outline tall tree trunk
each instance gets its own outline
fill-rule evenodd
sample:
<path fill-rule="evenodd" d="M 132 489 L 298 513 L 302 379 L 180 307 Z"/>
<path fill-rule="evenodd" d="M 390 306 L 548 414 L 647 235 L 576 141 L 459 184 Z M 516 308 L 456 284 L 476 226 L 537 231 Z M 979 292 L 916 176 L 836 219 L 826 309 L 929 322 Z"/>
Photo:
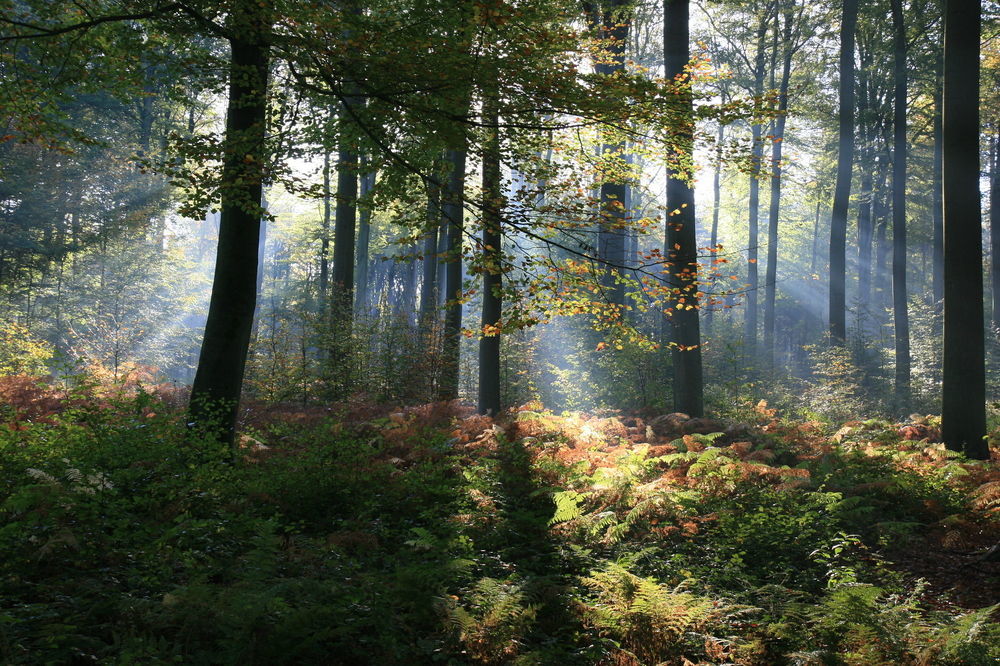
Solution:
<path fill-rule="evenodd" d="M 820 222 L 822 206 L 822 198 L 826 195 L 821 191 L 816 202 L 814 218 L 814 227 L 811 247 L 810 274 L 816 274 L 817 270 L 819 250 L 820 228 Z"/>
<path fill-rule="evenodd" d="M 858 258 L 858 323 L 863 330 L 870 314 L 872 278 L 873 223 L 872 214 L 873 202 L 874 138 L 875 132 L 872 127 L 871 100 L 872 86 L 870 82 L 867 65 L 869 59 L 866 54 L 862 59 L 862 66 L 858 73 L 858 131 L 860 147 L 858 159 L 861 175 L 857 222 Z"/>
<path fill-rule="evenodd" d="M 944 254 L 943 231 L 942 170 L 943 147 L 942 132 L 942 97 L 941 78 L 943 67 L 943 58 L 939 55 L 936 65 L 936 85 L 934 95 L 933 137 L 934 145 L 932 168 L 932 239 L 933 245 L 932 284 L 932 293 L 936 309 L 939 313 L 944 293 Z M 940 334 L 940 325 L 936 329 Z"/>
<path fill-rule="evenodd" d="M 438 287 L 437 283 L 438 251 L 438 230 L 441 217 L 440 208 L 440 186 L 435 176 L 427 180 L 427 212 L 426 231 L 423 238 L 422 249 L 422 283 L 420 305 L 420 322 L 423 327 L 429 328 L 433 321 L 433 314 L 437 307 L 437 295 Z"/>
<path fill-rule="evenodd" d="M 192 388 L 189 408 L 190 422 L 210 429 L 219 440 L 231 445 L 234 441 L 239 402 L 255 307 L 257 257 L 264 170 L 268 79 L 270 54 L 266 39 L 270 29 L 270 2 L 234 3 L 229 23 L 232 34 L 229 76 L 229 95 L 225 127 L 219 238 L 213 287 L 198 365 Z"/>
<path fill-rule="evenodd" d="M 347 129 L 342 124 L 340 143 L 338 150 L 336 205 L 334 219 L 334 249 L 332 273 L 333 291 L 332 306 L 334 315 L 346 328 L 338 328 L 337 335 L 350 336 L 350 323 L 355 285 L 354 278 L 357 214 L 358 182 L 358 154 Z"/>
<path fill-rule="evenodd" d="M 322 172 L 324 197 L 323 198 L 323 213 L 320 240 L 320 268 L 318 288 L 319 308 L 324 325 L 327 321 L 326 316 L 329 310 L 329 253 L 331 216 L 330 193 L 330 149 L 324 149 L 324 158 Z"/>
<path fill-rule="evenodd" d="M 993 329 L 1000 329 L 1000 139 L 994 138 L 991 152 L 990 175 L 990 218 L 992 313 L 991 324 Z"/>
<path fill-rule="evenodd" d="M 482 299 L 482 326 L 479 344 L 479 382 L 478 411 L 482 414 L 499 415 L 502 407 L 500 385 L 501 359 L 500 360 L 503 273 L 502 258 L 502 232 L 501 225 L 503 204 L 498 117 L 493 101 L 484 101 L 484 118 L 488 133 L 483 150 L 482 182 L 483 202 L 482 240 L 483 246 Z"/>
<path fill-rule="evenodd" d="M 762 133 L 762 125 L 758 119 L 754 119 L 751 129 L 752 138 L 751 167 L 749 189 L 748 246 L 748 273 L 745 311 L 745 353 L 749 359 L 756 359 L 758 319 L 759 253 L 759 207 L 760 175 L 763 152 Z M 764 92 L 765 68 L 765 43 L 771 15 L 771 7 L 773 3 L 769 3 L 765 12 L 761 17 L 757 29 L 754 91 L 755 105 L 759 105 Z"/>
<path fill-rule="evenodd" d="M 665 247 L 670 285 L 676 291 L 669 320 L 672 340 L 673 386 L 674 410 L 694 416 L 703 415 L 703 382 L 698 289 L 698 265 L 694 192 L 690 174 L 673 171 L 668 173 L 666 194 Z M 689 0 L 664 0 L 664 57 L 666 78 L 681 86 L 673 101 L 677 106 L 677 118 L 683 121 L 678 130 L 679 147 L 687 158 L 693 154 L 694 125 L 693 100 L 690 77 L 684 70 L 690 60 L 689 43 Z"/>
<path fill-rule="evenodd" d="M 355 311 L 366 315 L 369 311 L 369 261 L 371 230 L 372 207 L 368 197 L 375 184 L 376 176 L 375 171 L 366 169 L 368 162 L 367 157 L 361 157 L 362 172 L 360 179 L 360 198 L 364 201 L 358 210 L 358 229 L 355 259 L 356 280 Z"/>
<path fill-rule="evenodd" d="M 831 218 L 829 301 L 829 330 L 832 344 L 843 344 L 846 340 L 846 247 L 847 217 L 851 185 L 854 145 L 855 85 L 854 68 L 855 36 L 858 8 L 858 0 L 843 0 L 841 23 L 839 105 L 839 140 L 837 174 Z"/>
<path fill-rule="evenodd" d="M 942 428 L 946 446 L 984 460 L 990 454 L 986 443 L 985 396 L 985 362 L 980 194 L 979 134 L 980 124 L 978 103 L 979 95 L 981 8 L 979 0 L 945 0 L 945 21 L 943 117 L 943 199 L 945 264 L 944 281 L 944 328 Z"/>
<path fill-rule="evenodd" d="M 716 162 L 713 175 L 713 196 L 712 219 L 709 245 L 711 249 L 710 253 L 713 260 L 718 246 L 718 236 L 721 201 L 721 180 L 724 134 L 725 125 L 720 122 L 717 131 Z M 714 319 L 715 305 L 706 309 L 705 320 L 705 336 L 710 338 Z M 717 263 L 712 262 L 709 272 L 709 277 L 714 286 Z"/>
<path fill-rule="evenodd" d="M 879 324 L 883 323 L 886 309 L 891 302 L 888 264 L 890 252 L 890 245 L 888 238 L 891 192 L 888 186 L 888 178 L 891 168 L 891 161 L 889 149 L 890 144 L 888 139 L 883 138 L 883 142 L 875 169 L 875 183 L 873 188 L 872 213 L 874 234 L 873 249 L 874 254 L 872 284 L 873 293 L 871 306 L 872 312 Z"/>
<path fill-rule="evenodd" d="M 891 0 L 894 40 L 894 123 L 893 168 L 893 247 L 892 279 L 895 350 L 895 382 L 896 396 L 904 409 L 910 404 L 910 350 L 906 276 L 907 267 L 906 190 L 907 158 L 907 73 L 906 68 L 907 40 L 903 12 L 902 0 Z"/>
<path fill-rule="evenodd" d="M 789 11 L 785 16 L 782 39 L 784 49 L 780 82 L 777 113 L 773 135 L 772 159 L 773 163 L 770 190 L 767 261 L 765 279 L 764 336 L 766 359 L 770 368 L 774 366 L 774 352 L 776 285 L 779 240 L 778 231 L 781 195 L 782 169 L 782 151 L 788 104 L 788 92 L 794 46 L 792 42 L 793 14 Z"/>
<path fill-rule="evenodd" d="M 625 263 L 625 245 L 627 225 L 625 203 L 627 186 L 620 173 L 621 167 L 616 163 L 624 159 L 625 143 L 620 141 L 613 144 L 603 143 L 601 154 L 604 161 L 614 164 L 613 172 L 603 174 L 600 189 L 600 220 L 598 238 L 598 257 L 604 261 L 602 280 L 605 296 L 610 304 L 624 306 L 625 286 L 618 278 Z M 625 72 L 625 50 L 628 39 L 630 22 L 631 0 L 602 0 L 601 4 L 599 32 L 601 38 L 608 41 L 605 47 L 607 61 L 595 63 L 595 72 L 610 78 Z"/>
<path fill-rule="evenodd" d="M 453 166 L 442 199 L 442 213 L 448 224 L 447 245 L 448 262 L 445 274 L 445 291 L 447 302 L 443 335 L 444 366 L 439 396 L 443 400 L 452 400 L 458 397 L 460 366 L 460 351 L 462 320 L 463 245 L 464 223 L 464 193 L 466 162 L 466 151 L 464 145 L 461 149 L 447 151 L 447 161 Z"/>

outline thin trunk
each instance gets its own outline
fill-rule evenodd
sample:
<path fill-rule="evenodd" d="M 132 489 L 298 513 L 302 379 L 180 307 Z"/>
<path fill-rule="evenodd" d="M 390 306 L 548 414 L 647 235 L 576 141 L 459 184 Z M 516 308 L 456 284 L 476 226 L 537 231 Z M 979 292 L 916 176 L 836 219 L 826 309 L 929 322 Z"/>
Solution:
<path fill-rule="evenodd" d="M 360 180 L 360 198 L 364 201 L 358 210 L 358 229 L 355 260 L 356 281 L 355 309 L 360 313 L 369 313 L 369 262 L 372 208 L 368 197 L 375 184 L 376 176 L 375 171 L 366 169 L 368 162 L 366 157 L 361 158 L 362 174 Z"/>
<path fill-rule="evenodd" d="M 749 189 L 748 247 L 748 273 L 746 299 L 744 352 L 749 359 L 756 359 L 756 351 L 758 321 L 759 249 L 759 205 L 760 175 L 763 152 L 762 133 L 762 125 L 756 118 L 751 126 L 752 142 L 751 165 Z M 765 42 L 771 15 L 770 2 L 759 22 L 757 29 L 754 92 L 755 104 L 759 105 L 764 92 L 765 70 Z"/>
<path fill-rule="evenodd" d="M 329 285 L 329 253 L 331 216 L 330 193 L 330 153 L 329 149 L 324 149 L 324 157 L 322 173 L 323 179 L 323 214 L 321 230 L 320 269 L 318 289 L 319 295 L 319 311 L 325 315 L 328 311 L 329 301 L 328 289 Z"/>
<path fill-rule="evenodd" d="M 891 162 L 887 144 L 878 159 L 876 167 L 876 180 L 873 190 L 873 224 L 874 234 L 873 249 L 874 255 L 873 278 L 873 300 L 870 307 L 878 323 L 883 323 L 885 310 L 891 301 L 888 264 L 890 252 L 890 245 L 888 239 L 891 194 L 888 188 L 888 178 L 891 168 Z"/>
<path fill-rule="evenodd" d="M 981 8 L 979 0 L 946 0 L 945 21 L 943 115 L 943 199 L 945 264 L 944 279 L 944 331 L 942 424 L 944 441 L 949 448 L 965 452 L 970 457 L 984 459 L 990 456 L 986 441 L 985 396 L 985 365 L 980 194 L 979 134 L 980 124 L 978 104 L 980 56 Z"/>
<path fill-rule="evenodd" d="M 720 122 L 717 131 L 716 162 L 713 177 L 713 196 L 712 219 L 709 244 L 710 250 L 710 256 L 714 259 L 718 246 L 718 236 L 721 202 L 721 179 L 724 135 L 725 125 Z M 714 319 L 715 305 L 707 308 L 705 319 L 705 336 L 710 337 Z M 709 277 L 714 287 L 715 281 L 716 265 L 713 261 L 709 270 Z"/>
<path fill-rule="evenodd" d="M 230 20 L 231 31 L 239 37 L 231 40 L 229 96 L 226 120 L 220 228 L 214 282 L 198 367 L 191 391 L 189 422 L 208 428 L 221 441 L 231 445 L 234 441 L 239 401 L 255 306 L 256 261 L 260 228 L 260 203 L 263 189 L 264 157 L 262 151 L 266 134 L 267 94 L 270 53 L 265 34 L 269 31 L 269 2 L 235 4 Z"/>
<path fill-rule="evenodd" d="M 439 222 L 441 218 L 440 207 L 440 186 L 435 177 L 427 180 L 427 219 L 426 224 L 427 230 L 423 238 L 422 253 L 422 284 L 420 304 L 420 323 L 426 328 L 431 326 L 434 313 L 437 307 L 437 300 L 438 232 Z"/>
<path fill-rule="evenodd" d="M 820 234 L 820 222 L 822 202 L 822 193 L 817 201 L 814 218 L 814 223 L 813 236 L 811 250 L 810 274 L 816 274 L 818 261 L 819 242 Z"/>
<path fill-rule="evenodd" d="M 336 204 L 334 218 L 334 248 L 332 274 L 333 289 L 332 312 L 336 322 L 344 326 L 338 326 L 336 335 L 346 338 L 350 335 L 350 324 L 355 284 L 354 280 L 355 274 L 354 269 L 356 238 L 358 183 L 358 156 L 353 142 L 349 137 L 349 130 L 342 127 L 338 152 Z"/>
<path fill-rule="evenodd" d="M 788 92 L 793 52 L 792 34 L 793 26 L 793 15 L 789 12 L 785 17 L 782 39 L 784 44 L 784 50 L 779 88 L 778 106 L 773 137 L 772 160 L 773 160 L 770 190 L 767 261 L 765 278 L 764 341 L 768 365 L 773 367 L 774 359 L 775 310 L 778 251 L 778 231 L 781 195 L 782 169 L 782 151 L 788 104 Z"/>
<path fill-rule="evenodd" d="M 670 285 L 675 291 L 670 323 L 672 349 L 674 410 L 696 417 L 703 414 L 703 382 L 698 289 L 698 260 L 692 175 L 670 171 L 667 178 L 666 203 L 668 214 L 666 220 L 665 251 L 668 262 Z M 684 85 L 675 98 L 677 117 L 684 122 L 678 129 L 679 146 L 687 158 L 693 154 L 694 125 L 693 100 L 689 75 L 684 71 L 690 60 L 689 41 L 689 0 L 664 0 L 664 57 L 666 78 Z"/>
<path fill-rule="evenodd" d="M 443 216 L 448 223 L 447 246 L 447 263 L 445 277 L 445 296 L 447 300 L 443 338 L 444 367 L 440 389 L 440 399 L 451 400 L 458 398 L 460 366 L 460 349 L 462 322 L 463 241 L 464 225 L 464 192 L 466 161 L 465 147 L 460 150 L 449 150 L 446 157 L 452 168 L 442 201 Z"/>
<path fill-rule="evenodd" d="M 907 81 L 906 62 L 907 40 L 903 13 L 902 0 L 891 0 L 894 38 L 894 123 L 893 168 L 893 253 L 892 276 L 894 333 L 895 343 L 895 381 L 896 395 L 901 407 L 906 408 L 910 402 L 910 350 L 906 276 L 907 245 L 906 214 L 907 136 Z"/>
<path fill-rule="evenodd" d="M 1000 141 L 994 136 L 991 154 L 990 175 L 990 228 L 991 250 L 992 324 L 993 329 L 1000 329 L 1000 163 Z"/>
<path fill-rule="evenodd" d="M 837 174 L 831 218 L 830 253 L 829 314 L 829 330 L 832 344 L 843 344 L 846 339 L 846 246 L 847 218 L 851 185 L 854 144 L 854 117 L 855 113 L 854 68 L 855 36 L 858 8 L 858 0 L 843 0 L 841 27 L 839 103 L 839 140 Z"/>
<path fill-rule="evenodd" d="M 872 206 L 874 159 L 873 142 L 875 133 L 872 127 L 871 106 L 872 86 L 869 79 L 865 56 L 858 74 L 858 129 L 860 148 L 858 160 L 861 174 L 857 221 L 858 263 L 858 305 L 857 320 L 863 329 L 866 323 L 871 304 L 873 235 Z"/>
<path fill-rule="evenodd" d="M 449 246 L 449 223 L 447 218 L 444 213 L 444 193 L 442 188 L 440 203 L 440 209 L 441 216 L 438 231 L 438 251 L 437 272 L 436 281 L 438 286 L 437 293 L 437 299 L 438 307 L 442 309 L 447 299 L 446 292 L 447 254 Z"/>
<path fill-rule="evenodd" d="M 626 197 L 626 184 L 620 175 L 621 167 L 616 163 L 622 160 L 626 148 L 623 141 L 612 144 L 604 143 L 601 153 L 604 160 L 613 164 L 612 173 L 603 175 L 600 190 L 598 257 L 604 261 L 602 280 L 606 298 L 610 304 L 620 307 L 624 305 L 625 285 L 619 278 L 622 267 L 625 263 L 626 209 L 624 205 Z M 629 32 L 630 18 L 627 13 L 631 5 L 631 0 L 604 0 L 600 29 L 600 36 L 607 41 L 605 61 L 596 63 L 595 70 L 598 74 L 611 78 L 625 71 L 625 49 Z"/>
<path fill-rule="evenodd" d="M 503 273 L 502 258 L 502 232 L 501 225 L 503 205 L 498 118 L 495 108 L 489 108 L 494 103 L 487 101 L 483 119 L 489 128 L 483 151 L 482 183 L 483 201 L 482 241 L 483 245 L 482 318 L 479 346 L 479 383 L 478 410 L 480 414 L 499 415 L 502 409 L 500 386 L 501 358 L 500 360 Z"/>
<path fill-rule="evenodd" d="M 943 142 L 942 137 L 942 108 L 941 77 L 943 62 L 939 55 L 936 65 L 936 78 L 937 84 L 933 98 L 934 102 L 933 133 L 934 147 L 932 168 L 933 172 L 932 197 L 933 253 L 932 276 L 933 282 L 932 291 L 935 308 L 939 314 L 944 292 L 944 255 L 943 232 L 942 171 Z M 935 331 L 940 334 L 940 323 L 936 321 Z"/>

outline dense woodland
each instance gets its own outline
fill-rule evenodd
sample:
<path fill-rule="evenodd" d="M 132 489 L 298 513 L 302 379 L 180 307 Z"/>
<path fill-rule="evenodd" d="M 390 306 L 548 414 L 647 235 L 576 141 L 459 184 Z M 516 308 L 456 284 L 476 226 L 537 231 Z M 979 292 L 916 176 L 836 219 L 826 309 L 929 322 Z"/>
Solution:
<path fill-rule="evenodd" d="M 0 659 L 3 663 L 382 664 L 998 664 L 1000 653 L 1000 4 L 975 0 L 457 0 L 184 0 L 0 0 Z"/>

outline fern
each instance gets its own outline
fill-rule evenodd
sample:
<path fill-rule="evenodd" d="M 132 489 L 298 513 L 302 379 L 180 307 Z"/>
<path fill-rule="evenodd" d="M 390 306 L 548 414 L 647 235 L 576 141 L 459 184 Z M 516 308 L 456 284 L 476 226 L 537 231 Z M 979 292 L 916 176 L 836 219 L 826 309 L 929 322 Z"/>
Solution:
<path fill-rule="evenodd" d="M 587 494 L 571 490 L 554 493 L 552 497 L 556 506 L 555 513 L 549 521 L 549 526 L 578 519 L 584 514 L 580 507 L 581 503 L 586 499 Z"/>
<path fill-rule="evenodd" d="M 583 613 L 585 622 L 616 642 L 621 651 L 640 663 L 654 664 L 683 657 L 700 657 L 709 641 L 721 645 L 710 633 L 722 617 L 724 608 L 717 602 L 676 587 L 666 586 L 651 578 L 638 576 L 629 571 L 624 562 L 610 563 L 581 580 L 582 584 L 591 591 L 592 597 L 583 603 Z"/>
<path fill-rule="evenodd" d="M 528 602 L 523 583 L 485 577 L 477 581 L 463 600 L 456 596 L 439 599 L 438 604 L 454 637 L 474 663 L 489 664 L 508 664 L 518 656 L 523 645 L 523 637 L 533 625 L 539 606 Z"/>

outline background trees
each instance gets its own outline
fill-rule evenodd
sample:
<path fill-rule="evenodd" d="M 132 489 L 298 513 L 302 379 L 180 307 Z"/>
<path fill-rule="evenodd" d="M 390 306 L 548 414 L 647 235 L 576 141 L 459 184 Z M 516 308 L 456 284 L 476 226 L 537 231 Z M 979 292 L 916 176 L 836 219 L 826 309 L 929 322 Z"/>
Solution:
<path fill-rule="evenodd" d="M 406 401 L 472 396 L 488 386 L 490 410 L 537 398 L 566 407 L 662 405 L 675 392 L 677 409 L 700 413 L 696 355 L 702 355 L 707 405 L 755 403 L 754 396 L 832 416 L 835 405 L 874 405 L 892 415 L 934 411 L 940 395 L 939 295 L 942 236 L 937 197 L 940 159 L 938 49 L 941 9 L 929 1 L 873 3 L 712 2 L 690 15 L 690 40 L 682 36 L 676 3 L 491 2 L 464 8 L 436 2 L 398 4 L 164 3 L 145 8 L 123 0 L 86 13 L 19 2 L 4 4 L 5 123 L 0 282 L 11 316 L 69 356 L 77 353 L 72 331 L 90 330 L 125 341 L 129 358 L 168 366 L 178 381 L 194 380 L 193 397 L 228 403 L 223 434 L 230 437 L 248 352 L 250 393 L 306 402 L 339 399 L 359 391 Z M 86 263 L 123 240 L 121 256 L 144 257 L 150 288 L 171 311 L 170 362 L 141 350 L 163 318 L 115 316 L 66 292 Z M 197 312 L 208 294 L 181 293 L 149 257 L 163 255 L 164 267 L 206 262 L 218 250 L 213 306 Z M 190 346 L 207 320 L 200 363 Z M 712 337 L 700 338 L 700 317 L 712 317 Z M 665 309 L 673 311 L 669 333 L 660 334 Z M 824 349 L 824 329 L 843 347 Z M 267 218 L 266 239 L 255 230 Z M 766 205 L 766 234 L 758 228 Z"/>

